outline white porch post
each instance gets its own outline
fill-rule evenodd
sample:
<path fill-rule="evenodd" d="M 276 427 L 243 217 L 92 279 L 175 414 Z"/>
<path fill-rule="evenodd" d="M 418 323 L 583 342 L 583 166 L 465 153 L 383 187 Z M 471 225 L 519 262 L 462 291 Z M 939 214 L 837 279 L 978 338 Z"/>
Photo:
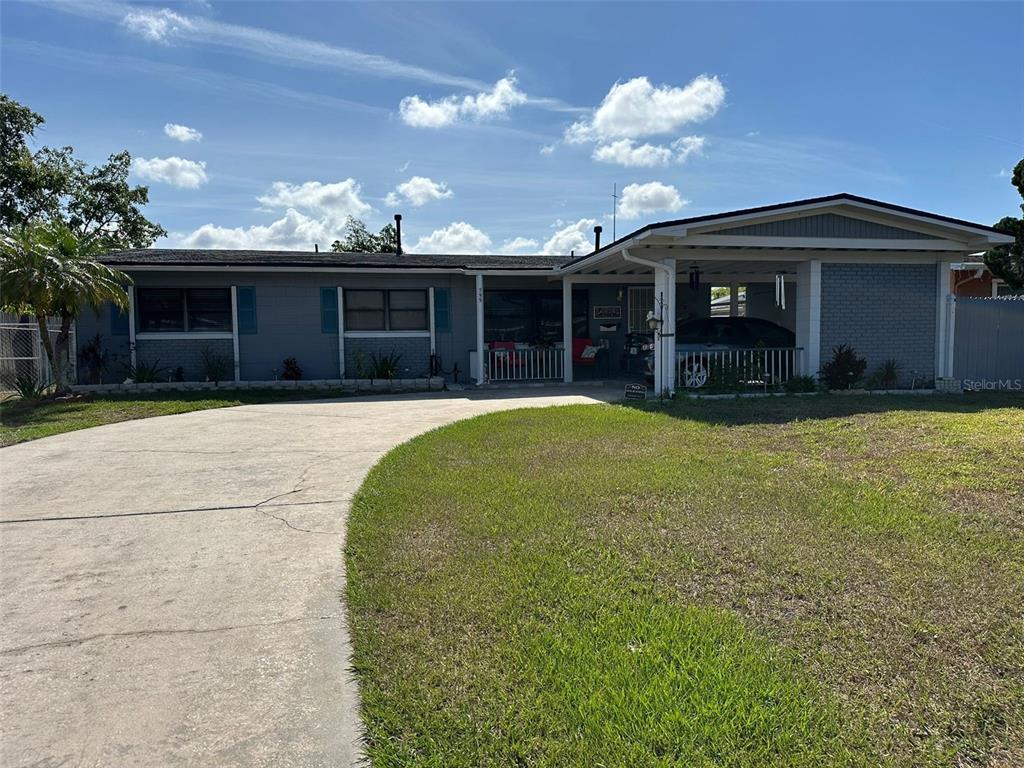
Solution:
<path fill-rule="evenodd" d="M 935 357 L 935 378 L 952 376 L 951 353 L 951 341 L 952 329 L 950 325 L 950 313 L 951 295 L 950 286 L 951 262 L 941 260 L 937 265 L 937 287 Z"/>
<path fill-rule="evenodd" d="M 483 275 L 478 273 L 475 277 L 476 311 L 476 342 L 477 354 L 476 369 L 473 373 L 477 385 L 482 385 L 484 381 L 485 359 L 484 332 L 484 296 Z"/>
<path fill-rule="evenodd" d="M 675 331 L 676 327 L 676 304 L 677 284 L 676 259 L 667 259 L 663 262 L 670 271 L 666 281 L 667 287 L 666 302 L 663 315 L 662 333 L 664 338 L 665 358 L 663 369 L 665 380 L 664 386 L 669 396 L 673 396 L 676 390 L 678 362 L 677 364 Z"/>
<path fill-rule="evenodd" d="M 230 289 L 232 332 L 233 354 L 233 376 L 236 383 L 241 381 L 240 376 L 239 340 L 238 317 L 237 285 L 231 285 Z"/>
<path fill-rule="evenodd" d="M 664 368 L 665 358 L 663 334 L 658 330 L 654 330 L 654 394 L 659 396 L 663 393 L 665 380 Z M 654 269 L 654 313 L 664 320 L 666 313 L 666 298 L 668 282 L 664 270 L 660 269 Z"/>
<path fill-rule="evenodd" d="M 573 363 L 572 342 L 573 338 L 572 317 L 572 280 L 566 276 L 562 278 L 563 328 L 563 383 L 573 383 Z"/>
<path fill-rule="evenodd" d="M 821 365 L 820 358 L 821 285 L 821 260 L 810 260 L 798 264 L 797 271 L 796 346 L 803 349 L 799 374 L 817 377 Z"/>
<path fill-rule="evenodd" d="M 345 355 L 344 334 L 345 330 L 344 319 L 344 290 L 342 286 L 337 286 L 338 328 L 339 377 L 341 379 L 345 379 Z"/>
<path fill-rule="evenodd" d="M 739 284 L 735 281 L 730 282 L 730 293 L 729 316 L 732 317 L 739 317 Z"/>
<path fill-rule="evenodd" d="M 136 291 L 134 285 L 130 285 L 127 290 L 128 298 L 129 345 L 130 359 L 130 363 L 133 370 L 137 367 L 136 332 Z"/>

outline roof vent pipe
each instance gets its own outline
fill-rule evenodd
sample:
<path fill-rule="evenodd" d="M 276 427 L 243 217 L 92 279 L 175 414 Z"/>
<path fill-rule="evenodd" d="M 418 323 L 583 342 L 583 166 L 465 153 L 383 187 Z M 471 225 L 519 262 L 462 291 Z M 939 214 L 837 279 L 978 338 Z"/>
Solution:
<path fill-rule="evenodd" d="M 601 234 L 604 228 L 600 225 L 596 225 L 594 228 L 595 241 L 594 252 L 599 251 L 601 247 Z"/>
<path fill-rule="evenodd" d="M 314 249 L 315 253 L 317 253 L 319 252 L 319 248 L 318 243 L 314 243 Z"/>
<path fill-rule="evenodd" d="M 401 228 L 402 214 L 395 214 L 394 217 L 396 233 L 395 252 L 395 256 L 401 256 L 403 252 L 401 238 Z"/>

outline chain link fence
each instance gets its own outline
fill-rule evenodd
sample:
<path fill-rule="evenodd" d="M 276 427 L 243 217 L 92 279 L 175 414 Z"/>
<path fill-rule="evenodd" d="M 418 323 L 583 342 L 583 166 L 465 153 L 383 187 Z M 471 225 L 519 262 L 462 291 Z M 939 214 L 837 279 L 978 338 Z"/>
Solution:
<path fill-rule="evenodd" d="M 5 314 L 0 319 L 0 391 L 14 391 L 19 380 L 28 380 L 39 386 L 53 385 L 53 373 L 50 367 L 37 323 Z M 72 327 L 67 352 L 69 359 L 72 382 L 77 380 L 77 361 L 74 352 L 77 348 L 74 325 Z M 51 344 L 56 348 L 59 326 L 59 320 L 47 324 Z"/>

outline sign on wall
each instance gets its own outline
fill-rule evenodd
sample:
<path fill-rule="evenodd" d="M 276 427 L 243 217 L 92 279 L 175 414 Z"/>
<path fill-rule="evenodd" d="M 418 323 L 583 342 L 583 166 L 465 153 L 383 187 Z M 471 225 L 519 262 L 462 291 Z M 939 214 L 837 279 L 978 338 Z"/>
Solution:
<path fill-rule="evenodd" d="M 606 305 L 602 306 L 593 306 L 593 319 L 598 320 L 620 320 L 622 315 L 621 307 L 617 305 Z"/>

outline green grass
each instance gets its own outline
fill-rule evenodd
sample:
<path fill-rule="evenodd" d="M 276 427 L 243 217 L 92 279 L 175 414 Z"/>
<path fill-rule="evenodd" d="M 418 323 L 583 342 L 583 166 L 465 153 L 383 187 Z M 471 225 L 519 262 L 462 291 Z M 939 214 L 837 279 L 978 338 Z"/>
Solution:
<path fill-rule="evenodd" d="M 1024 764 L 1024 399 L 987 395 L 978 397 L 820 397 L 522 410 L 485 416 L 434 431 L 394 450 L 374 468 L 353 503 L 347 543 L 347 599 L 370 758 L 375 766 L 1008 766 Z"/>
<path fill-rule="evenodd" d="M 0 447 L 76 430 L 128 420 L 240 405 L 308 399 L 324 399 L 341 396 L 340 392 L 309 390 L 224 390 L 168 392 L 129 396 L 118 395 L 98 396 L 66 400 L 44 400 L 37 402 L 10 400 L 0 402 Z"/>

